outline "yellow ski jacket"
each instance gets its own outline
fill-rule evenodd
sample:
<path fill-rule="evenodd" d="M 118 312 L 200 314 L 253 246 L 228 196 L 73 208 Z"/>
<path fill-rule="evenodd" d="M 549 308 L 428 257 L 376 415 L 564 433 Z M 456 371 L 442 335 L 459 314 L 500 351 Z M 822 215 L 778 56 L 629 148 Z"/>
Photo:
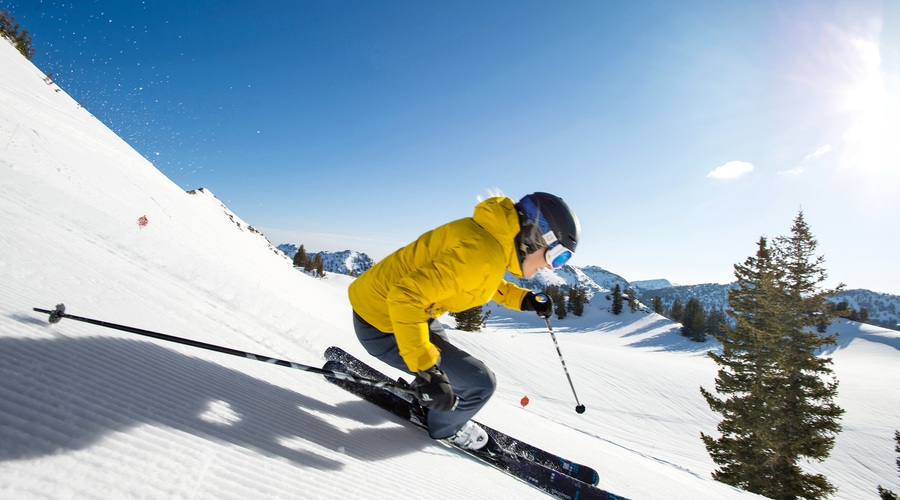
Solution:
<path fill-rule="evenodd" d="M 354 311 L 367 322 L 382 332 L 395 335 L 400 354 L 411 372 L 432 368 L 439 356 L 439 350 L 430 342 L 427 321 L 448 312 L 460 312 L 493 300 L 511 309 L 520 310 L 523 298 L 530 291 L 503 280 L 507 270 L 517 277 L 523 277 L 516 253 L 514 239 L 520 229 L 514 201 L 505 197 L 494 197 L 477 204 L 472 217 L 456 220 L 425 233 L 412 243 L 396 251 L 359 276 L 349 287 L 349 298 Z"/>

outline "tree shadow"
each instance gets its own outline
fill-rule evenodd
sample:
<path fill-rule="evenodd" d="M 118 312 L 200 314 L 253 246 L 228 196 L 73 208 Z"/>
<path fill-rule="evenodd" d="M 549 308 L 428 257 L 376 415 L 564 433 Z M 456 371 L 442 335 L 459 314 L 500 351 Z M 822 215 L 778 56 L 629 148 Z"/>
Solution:
<path fill-rule="evenodd" d="M 861 339 L 870 342 L 882 344 L 900 351 L 900 332 L 897 331 L 872 327 L 866 324 L 848 320 L 837 319 L 833 325 L 828 328 L 827 334 L 837 333 L 836 344 L 823 347 L 818 353 L 825 355 L 833 355 L 836 351 L 846 349 L 855 339 Z"/>
<path fill-rule="evenodd" d="M 672 321 L 665 318 L 658 318 L 653 321 L 631 332 L 624 336 L 625 338 L 630 337 L 639 336 L 653 331 L 668 325 L 672 326 L 674 328 Z"/>
<path fill-rule="evenodd" d="M 420 450 L 428 441 L 411 436 L 417 431 L 401 425 L 373 427 L 394 418 L 359 399 L 333 406 L 210 362 L 188 356 L 146 341 L 101 337 L 75 338 L 56 337 L 52 339 L 0 338 L 0 460 L 18 460 L 88 448 L 108 435 L 142 424 L 160 424 L 194 435 L 242 446 L 268 455 L 282 457 L 298 465 L 325 470 L 337 470 L 344 467 L 336 450 L 363 461 L 381 460 Z M 365 426 L 352 430 L 339 429 L 329 422 L 328 415 L 359 421 Z"/>
<path fill-rule="evenodd" d="M 707 351 L 719 348 L 719 343 L 709 336 L 705 342 L 695 342 L 681 335 L 679 326 L 666 318 L 660 317 L 655 319 L 651 318 L 647 323 L 623 335 L 622 339 L 633 339 L 629 346 L 657 351 L 693 353 L 697 355 L 705 356 Z M 580 334 L 601 335 L 618 330 L 631 324 L 634 320 L 608 320 L 595 323 L 577 318 L 576 321 L 559 321 L 553 324 L 554 333 L 563 334 Z M 524 314 L 522 318 L 505 317 L 499 315 L 490 320 L 493 326 L 510 330 L 523 329 L 538 329 L 531 334 L 543 335 L 546 330 L 541 331 L 541 327 L 546 328 L 544 322 L 539 318 Z M 650 314 L 642 310 L 641 312 L 622 314 Z M 669 327 L 655 334 L 646 336 L 652 332 L 665 328 Z"/>
<path fill-rule="evenodd" d="M 709 336 L 704 342 L 696 342 L 682 335 L 679 326 L 668 319 L 661 317 L 623 336 L 623 338 L 639 337 L 644 336 L 629 343 L 631 347 L 643 348 L 655 351 L 693 353 L 704 356 L 707 351 L 717 348 L 719 344 Z M 646 335 L 657 330 L 662 330 L 651 336 Z"/>

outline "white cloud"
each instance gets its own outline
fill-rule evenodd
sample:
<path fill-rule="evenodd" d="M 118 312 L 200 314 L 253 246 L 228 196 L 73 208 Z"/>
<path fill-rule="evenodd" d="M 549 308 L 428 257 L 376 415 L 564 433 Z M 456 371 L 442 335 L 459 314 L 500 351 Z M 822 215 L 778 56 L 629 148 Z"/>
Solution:
<path fill-rule="evenodd" d="M 814 152 L 808 155 L 804 158 L 805 162 L 814 158 L 820 157 L 830 152 L 833 148 L 829 145 L 824 145 L 818 149 Z"/>
<path fill-rule="evenodd" d="M 777 171 L 778 175 L 785 176 L 794 176 L 803 174 L 806 170 L 805 164 L 809 164 L 810 162 L 827 154 L 832 151 L 832 147 L 829 145 L 823 145 L 813 152 L 805 156 L 803 162 L 804 164 L 788 170 Z"/>
<path fill-rule="evenodd" d="M 792 175 L 799 175 L 805 172 L 805 168 L 801 166 L 785 171 L 784 171 L 780 171 L 779 170 L 778 175 L 785 175 L 783 176 Z"/>
<path fill-rule="evenodd" d="M 740 161 L 731 161 L 720 166 L 708 173 L 707 177 L 717 179 L 731 179 L 736 178 L 753 171 L 754 167 L 751 163 Z"/>

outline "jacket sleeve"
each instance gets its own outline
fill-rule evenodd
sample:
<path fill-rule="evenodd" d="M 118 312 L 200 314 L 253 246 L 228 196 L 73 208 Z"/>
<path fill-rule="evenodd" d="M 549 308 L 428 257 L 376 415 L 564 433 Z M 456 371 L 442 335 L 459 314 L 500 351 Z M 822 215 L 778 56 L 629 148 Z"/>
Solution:
<path fill-rule="evenodd" d="M 514 310 L 521 311 L 521 305 L 524 298 L 530 290 L 522 288 L 512 283 L 503 280 L 499 286 L 493 298 L 493 300 L 507 308 Z"/>
<path fill-rule="evenodd" d="M 419 267 L 404 277 L 388 292 L 387 303 L 395 337 L 399 348 L 399 353 L 412 373 L 433 367 L 441 353 L 430 341 L 430 334 L 427 322 L 432 316 L 432 308 L 437 303 L 442 303 L 444 299 L 464 292 L 462 284 L 471 282 L 473 277 L 484 275 L 489 266 L 466 264 L 467 260 L 464 249 L 456 248 L 445 251 L 435 259 Z"/>

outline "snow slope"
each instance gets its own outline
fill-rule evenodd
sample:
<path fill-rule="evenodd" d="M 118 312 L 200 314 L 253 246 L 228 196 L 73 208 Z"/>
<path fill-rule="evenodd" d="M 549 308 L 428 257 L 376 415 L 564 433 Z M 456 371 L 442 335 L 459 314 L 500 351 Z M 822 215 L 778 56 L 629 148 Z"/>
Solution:
<path fill-rule="evenodd" d="M 540 498 L 538 491 L 458 454 L 314 375 L 66 320 L 52 326 L 33 307 L 49 308 L 64 301 L 69 313 L 162 332 L 308 364 L 320 364 L 323 348 L 336 343 L 361 356 L 353 337 L 346 291 L 350 278 L 333 274 L 320 281 L 292 269 L 289 261 L 208 192 L 185 193 L 54 85 L 45 84 L 39 71 L 12 48 L 0 43 L 0 346 L 0 498 L 369 498 Z M 717 420 L 699 396 L 699 386 L 712 387 L 716 367 L 702 352 L 712 346 L 685 343 L 671 322 L 652 314 L 610 315 L 593 305 L 585 316 L 554 325 L 579 397 L 589 410 L 580 416 L 545 327 L 533 315 L 495 310 L 487 330 L 476 334 L 451 333 L 455 340 L 488 363 L 498 373 L 499 391 L 479 417 L 489 424 L 601 470 L 601 487 L 632 498 L 715 499 L 754 497 L 709 479 L 714 466 L 699 441 L 699 432 L 713 433 Z M 873 498 L 876 483 L 899 490 L 891 438 L 900 410 L 900 333 L 845 323 L 848 332 L 834 354 L 847 416 L 832 458 L 811 468 L 825 472 L 840 488 L 839 498 Z M 532 401 L 525 409 L 517 404 L 524 394 Z"/>

